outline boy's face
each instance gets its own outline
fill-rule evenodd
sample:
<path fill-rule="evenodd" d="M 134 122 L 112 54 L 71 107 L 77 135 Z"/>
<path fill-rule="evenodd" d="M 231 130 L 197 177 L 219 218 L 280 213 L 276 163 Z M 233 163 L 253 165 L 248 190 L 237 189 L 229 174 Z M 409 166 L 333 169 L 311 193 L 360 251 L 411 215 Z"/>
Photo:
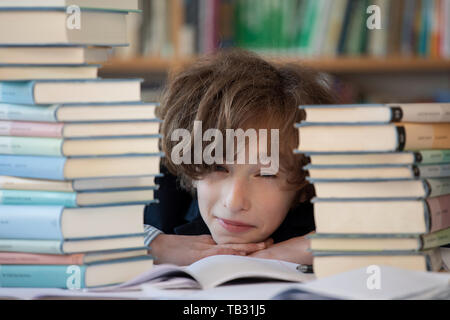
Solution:
<path fill-rule="evenodd" d="M 196 182 L 198 200 L 200 212 L 211 233 L 213 238 L 218 244 L 231 243 L 250 243 L 264 241 L 278 228 L 285 218 L 297 191 L 286 189 L 286 173 L 280 169 L 275 175 L 261 176 L 261 164 L 245 164 L 233 164 L 215 165 L 214 171 Z"/>

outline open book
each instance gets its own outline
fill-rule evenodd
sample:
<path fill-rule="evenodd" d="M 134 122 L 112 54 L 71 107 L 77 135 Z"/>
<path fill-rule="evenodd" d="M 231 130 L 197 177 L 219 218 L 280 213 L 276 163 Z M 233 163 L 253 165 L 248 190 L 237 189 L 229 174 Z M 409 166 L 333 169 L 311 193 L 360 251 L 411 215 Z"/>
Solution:
<path fill-rule="evenodd" d="M 90 289 L 89 291 L 134 290 L 138 288 L 143 284 L 152 284 L 159 288 L 174 289 L 210 289 L 234 280 L 274 280 L 296 282 L 305 282 L 316 279 L 313 274 L 306 274 L 296 270 L 297 264 L 278 260 L 254 258 L 232 255 L 217 255 L 204 258 L 188 266 L 178 266 L 170 264 L 155 265 L 152 269 L 127 282 L 118 285 L 101 288 Z"/>

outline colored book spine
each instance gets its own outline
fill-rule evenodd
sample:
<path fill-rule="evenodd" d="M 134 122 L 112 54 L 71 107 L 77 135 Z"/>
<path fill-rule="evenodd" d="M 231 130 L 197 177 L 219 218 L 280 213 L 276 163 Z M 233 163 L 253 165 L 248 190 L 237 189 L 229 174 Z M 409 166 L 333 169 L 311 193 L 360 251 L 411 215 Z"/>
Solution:
<path fill-rule="evenodd" d="M 85 278 L 86 266 L 56 265 L 0 265 L 0 287 L 36 287 L 40 288 L 44 287 L 59 288 L 73 288 L 72 276 L 76 271 L 80 281 L 80 288 L 85 288 Z"/>
<path fill-rule="evenodd" d="M 0 265 L 4 264 L 13 265 L 25 264 L 36 265 L 82 265 L 84 261 L 85 254 L 71 254 L 67 255 L 53 254 L 39 254 L 19 252 L 0 252 Z"/>
<path fill-rule="evenodd" d="M 59 254 L 63 254 L 63 240 L 50 240 L 28 239 L 0 239 L 0 251 L 7 252 L 17 252 L 38 253 L 53 254 L 51 255 Z"/>
<path fill-rule="evenodd" d="M 0 215 L 1 219 L 0 228 L 0 234 L 3 239 L 25 239 L 58 240 L 63 239 L 61 227 L 61 218 L 64 206 L 29 206 L 7 205 L 0 205 Z"/>
<path fill-rule="evenodd" d="M 74 192 L 56 192 L 46 191 L 12 190 L 0 190 L 0 204 L 7 205 L 55 205 L 67 207 L 77 207 L 77 194 Z"/>
<path fill-rule="evenodd" d="M 0 138 L 0 154 L 31 155 L 54 156 L 63 156 L 62 149 L 63 139 L 49 138 L 44 138 L 14 137 L 4 136 Z"/>
<path fill-rule="evenodd" d="M 4 175 L 21 177 L 32 178 L 56 180 L 64 180 L 64 170 L 66 158 L 62 157 L 28 156 L 0 155 L 0 175 Z"/>
<path fill-rule="evenodd" d="M 34 122 L 10 121 L 0 121 L 0 136 L 17 136 L 38 137 L 42 137 L 61 138 L 64 126 L 64 123 Z"/>
<path fill-rule="evenodd" d="M 15 120 L 32 121 L 49 122 L 53 122 L 57 121 L 56 112 L 58 105 L 34 105 L 18 104 L 0 103 L 0 119 L 5 120 Z M 0 86 L 1 89 L 1 83 Z"/>
<path fill-rule="evenodd" d="M 24 82 L 20 81 L 21 82 L 0 82 L 0 102 L 16 103 L 21 104 L 34 104 L 35 101 L 34 96 L 34 90 L 35 82 L 29 81 Z"/>
<path fill-rule="evenodd" d="M 443 196 L 430 198 L 426 199 L 429 214 L 431 223 L 429 232 L 433 232 L 439 230 L 450 227 L 450 194 Z"/>

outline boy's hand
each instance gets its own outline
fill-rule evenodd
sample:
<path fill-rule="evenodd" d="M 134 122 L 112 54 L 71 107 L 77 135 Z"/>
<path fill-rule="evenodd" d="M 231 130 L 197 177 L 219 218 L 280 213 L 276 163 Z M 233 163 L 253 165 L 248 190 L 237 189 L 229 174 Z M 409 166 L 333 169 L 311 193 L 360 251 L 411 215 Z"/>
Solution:
<path fill-rule="evenodd" d="M 160 234 L 150 243 L 150 252 L 154 257 L 155 264 L 168 263 L 179 265 L 188 265 L 207 256 L 218 255 L 247 255 L 267 248 L 273 244 L 273 240 L 269 239 L 263 242 L 242 244 L 217 244 L 210 235 L 188 236 L 164 234 Z"/>
<path fill-rule="evenodd" d="M 287 261 L 300 264 L 312 264 L 312 253 L 307 251 L 311 241 L 304 236 L 301 237 L 297 237 L 272 245 L 265 249 L 251 253 L 249 256 L 259 258 L 274 259 Z"/>

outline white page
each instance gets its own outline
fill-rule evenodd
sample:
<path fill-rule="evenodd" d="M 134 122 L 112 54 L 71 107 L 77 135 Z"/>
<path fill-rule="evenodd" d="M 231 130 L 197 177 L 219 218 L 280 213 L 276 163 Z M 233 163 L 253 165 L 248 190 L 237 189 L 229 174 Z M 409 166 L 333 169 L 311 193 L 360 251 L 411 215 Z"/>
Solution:
<path fill-rule="evenodd" d="M 347 299 L 405 299 L 414 297 L 429 291 L 433 291 L 450 290 L 450 273 L 428 272 L 423 272 L 407 270 L 388 266 L 379 266 L 379 287 L 373 281 L 374 272 L 367 273 L 367 267 L 357 269 L 302 284 L 293 285 L 289 288 L 295 288 L 336 298 Z"/>

